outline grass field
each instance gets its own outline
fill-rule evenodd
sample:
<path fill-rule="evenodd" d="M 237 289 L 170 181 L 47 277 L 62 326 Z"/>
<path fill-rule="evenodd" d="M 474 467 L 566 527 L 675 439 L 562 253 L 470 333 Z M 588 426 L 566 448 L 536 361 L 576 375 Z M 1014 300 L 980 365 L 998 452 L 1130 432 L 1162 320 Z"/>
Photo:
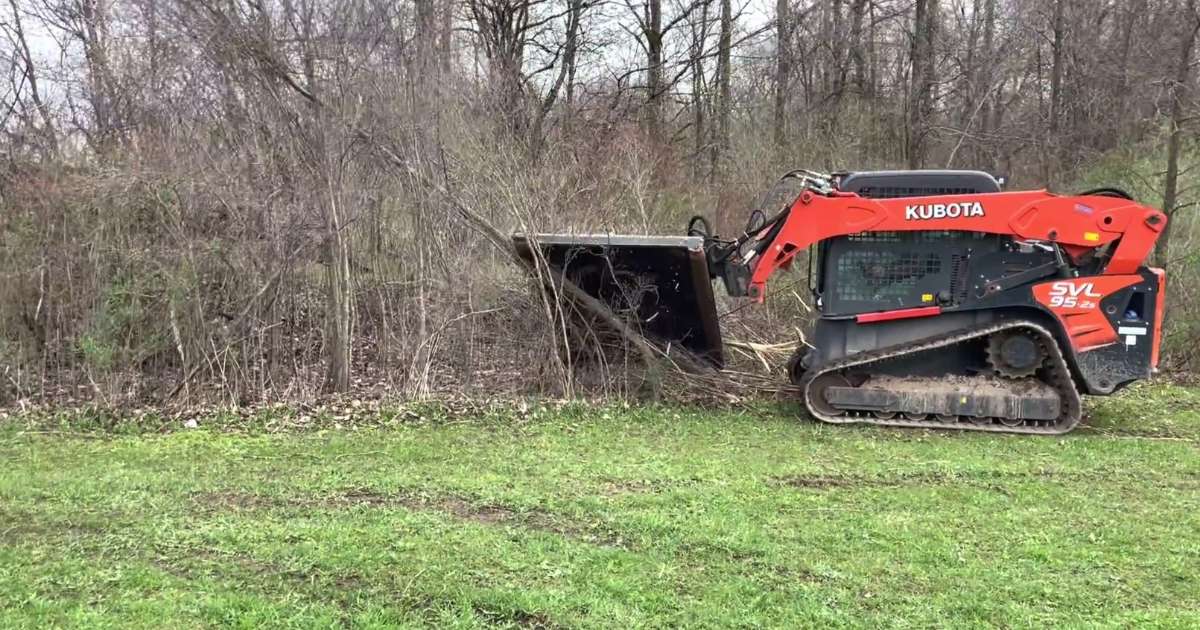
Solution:
<path fill-rule="evenodd" d="M 1200 390 L 1160 385 L 1092 404 L 1090 425 L 1062 439 L 820 426 L 776 409 L 753 413 L 654 408 L 561 408 L 466 417 L 409 411 L 378 427 L 272 432 L 269 418 L 231 433 L 214 418 L 197 429 L 160 434 L 133 427 L 58 427 L 11 417 L 0 432 L 0 627 L 393 626 L 635 627 L 724 626 L 759 627 L 914 626 L 1200 626 Z"/>

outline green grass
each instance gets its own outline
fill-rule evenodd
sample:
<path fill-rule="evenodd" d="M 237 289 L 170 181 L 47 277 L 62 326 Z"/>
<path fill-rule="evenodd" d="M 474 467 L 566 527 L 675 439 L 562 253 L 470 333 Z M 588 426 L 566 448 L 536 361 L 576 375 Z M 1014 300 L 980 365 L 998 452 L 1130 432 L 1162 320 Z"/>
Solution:
<path fill-rule="evenodd" d="M 0 437 L 0 627 L 395 626 L 635 627 L 724 626 L 825 627 L 830 626 L 1197 627 L 1200 616 L 1200 390 L 1159 385 L 1090 404 L 1091 424 L 1063 439 L 831 427 L 772 411 L 745 413 L 660 408 L 540 409 L 532 413 L 422 419 L 420 412 L 399 416 L 387 427 L 271 432 L 256 424 L 233 433 L 213 427 L 164 433 L 78 428 L 70 434 L 35 430 L 18 418 L 5 421 Z"/>

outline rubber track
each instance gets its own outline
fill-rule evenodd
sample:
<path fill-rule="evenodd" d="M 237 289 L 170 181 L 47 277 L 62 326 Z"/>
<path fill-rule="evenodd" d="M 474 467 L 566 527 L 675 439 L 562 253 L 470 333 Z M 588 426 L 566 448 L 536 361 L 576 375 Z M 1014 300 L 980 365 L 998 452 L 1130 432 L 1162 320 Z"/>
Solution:
<path fill-rule="evenodd" d="M 1082 415 L 1082 402 L 1059 346 L 1050 331 L 1039 324 L 1029 320 L 1012 320 L 1001 323 L 986 325 L 913 342 L 855 354 L 808 370 L 802 376 L 799 383 L 804 393 L 806 405 L 812 415 L 823 422 L 838 424 L 867 424 L 885 426 L 949 429 L 1009 433 L 1055 435 L 1067 433 L 1078 425 Z M 1016 328 L 1028 329 L 1038 336 L 1047 349 L 1050 363 L 1050 381 L 1045 381 L 1059 392 L 1063 402 L 1061 414 L 1054 424 L 1048 426 L 1031 423 L 1014 426 L 1001 425 L 998 418 L 962 417 L 955 421 L 942 421 L 931 415 L 925 421 L 900 418 L 884 419 L 866 416 L 829 416 L 817 412 L 811 400 L 813 392 L 810 386 L 815 379 L 822 375 L 875 362 L 940 348 Z"/>

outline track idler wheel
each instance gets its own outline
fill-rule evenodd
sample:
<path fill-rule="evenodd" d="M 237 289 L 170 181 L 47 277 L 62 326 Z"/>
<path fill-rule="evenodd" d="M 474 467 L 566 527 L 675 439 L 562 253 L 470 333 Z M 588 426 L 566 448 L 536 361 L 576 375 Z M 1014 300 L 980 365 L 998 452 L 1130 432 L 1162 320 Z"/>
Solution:
<path fill-rule="evenodd" d="M 1015 379 L 1033 376 L 1043 365 L 1047 357 L 1047 352 L 1042 342 L 1022 330 L 1009 330 L 990 335 L 987 344 L 987 361 L 999 376 Z"/>
<path fill-rule="evenodd" d="M 825 390 L 830 387 L 844 387 L 851 386 L 850 382 L 843 374 L 831 372 L 819 376 L 809 384 L 810 395 L 809 402 L 819 413 L 832 417 L 845 415 L 845 411 L 830 404 L 825 398 Z"/>

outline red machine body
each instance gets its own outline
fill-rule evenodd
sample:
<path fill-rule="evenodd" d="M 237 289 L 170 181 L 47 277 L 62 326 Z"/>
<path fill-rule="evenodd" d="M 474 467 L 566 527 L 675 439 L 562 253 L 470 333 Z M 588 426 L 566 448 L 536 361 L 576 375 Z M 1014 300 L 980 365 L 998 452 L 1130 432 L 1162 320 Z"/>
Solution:
<path fill-rule="evenodd" d="M 747 295 L 761 302 L 766 294 L 766 282 L 776 271 L 788 267 L 796 254 L 826 239 L 863 233 L 942 230 L 997 234 L 1026 240 L 1056 243 L 1076 263 L 1099 248 L 1112 248 L 1099 276 L 1043 283 L 1033 288 L 1034 297 L 1061 320 L 1075 351 L 1086 351 L 1118 341 L 1117 332 L 1100 311 L 1099 304 L 1105 296 L 1143 280 L 1136 272 L 1147 259 L 1166 223 L 1165 213 L 1127 199 L 1110 196 L 1058 196 L 1042 190 L 983 194 L 945 195 L 891 199 L 869 199 L 847 191 L 821 195 L 806 190 L 797 197 L 780 229 L 776 231 L 753 267 Z M 942 307 L 932 306 L 860 314 L 855 318 L 861 323 L 940 315 Z M 1155 325 L 1154 362 L 1156 366 L 1162 331 Z M 770 230 L 765 229 L 759 234 L 765 237 Z"/>
<path fill-rule="evenodd" d="M 1060 244 L 1076 260 L 1088 252 L 1119 242 L 1102 273 L 1106 275 L 1132 274 L 1144 263 L 1166 223 L 1163 212 L 1122 198 L 1106 196 L 1060 196 L 1041 191 L 936 196 L 878 200 L 861 197 L 855 193 L 835 192 L 825 197 L 805 190 L 796 200 L 782 228 L 774 238 L 753 270 L 749 296 L 761 298 L 768 278 L 803 249 L 830 238 L 867 232 L 943 230 L 988 233 Z"/>

